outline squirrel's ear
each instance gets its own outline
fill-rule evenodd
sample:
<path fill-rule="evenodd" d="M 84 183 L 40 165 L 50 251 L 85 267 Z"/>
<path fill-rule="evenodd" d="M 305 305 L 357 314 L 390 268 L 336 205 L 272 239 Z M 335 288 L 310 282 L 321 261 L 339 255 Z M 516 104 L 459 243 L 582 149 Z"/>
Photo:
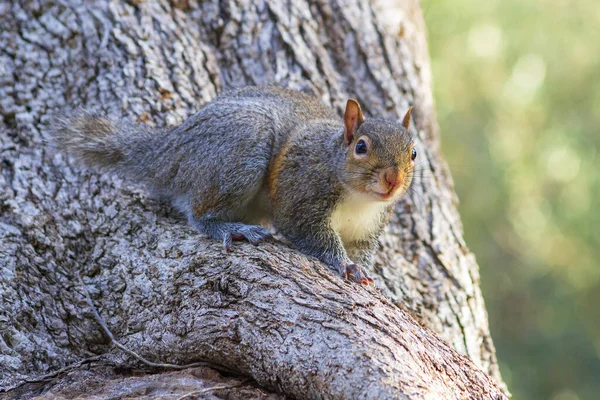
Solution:
<path fill-rule="evenodd" d="M 404 117 L 402 122 L 402 126 L 407 130 L 409 129 L 410 125 L 413 106 L 410 106 Z"/>
<path fill-rule="evenodd" d="M 364 117 L 360 106 L 358 102 L 354 99 L 349 99 L 347 102 L 346 108 L 344 116 L 344 120 L 345 128 L 344 137 L 346 145 L 348 145 L 353 141 L 354 134 L 360 125 L 364 121 Z"/>

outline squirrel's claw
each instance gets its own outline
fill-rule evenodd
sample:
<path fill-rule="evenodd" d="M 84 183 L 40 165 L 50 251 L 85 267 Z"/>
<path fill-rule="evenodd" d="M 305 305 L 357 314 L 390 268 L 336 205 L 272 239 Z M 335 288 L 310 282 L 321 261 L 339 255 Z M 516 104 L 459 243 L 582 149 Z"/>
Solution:
<path fill-rule="evenodd" d="M 374 285 L 374 281 L 360 265 L 355 264 L 347 264 L 344 266 L 345 270 L 343 273 L 343 278 L 347 279 L 354 282 L 364 285 Z"/>
<path fill-rule="evenodd" d="M 226 252 L 230 252 L 232 249 L 233 244 L 231 243 L 235 240 L 236 241 L 244 240 L 245 239 L 244 235 L 240 234 L 232 233 L 227 233 L 224 238 L 223 243 Z"/>

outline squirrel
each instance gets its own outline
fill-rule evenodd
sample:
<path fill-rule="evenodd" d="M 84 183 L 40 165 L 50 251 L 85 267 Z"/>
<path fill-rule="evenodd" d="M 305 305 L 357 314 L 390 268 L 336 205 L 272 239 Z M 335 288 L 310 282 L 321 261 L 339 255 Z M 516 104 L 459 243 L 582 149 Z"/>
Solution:
<path fill-rule="evenodd" d="M 407 112 L 402 123 L 373 118 L 365 119 L 359 104 L 355 99 L 348 99 L 342 122 L 336 113 L 316 98 L 295 90 L 269 86 L 259 87 L 249 86 L 219 95 L 180 125 L 169 129 L 156 129 L 115 120 L 81 109 L 69 115 L 62 115 L 52 123 L 50 132 L 56 146 L 87 164 L 104 168 L 146 184 L 152 192 L 169 200 L 197 230 L 223 243 L 226 251 L 230 251 L 234 240 L 244 240 L 256 244 L 271 237 L 268 222 L 301 252 L 317 258 L 346 279 L 363 284 L 374 284 L 364 267 L 371 264 L 378 237 L 386 224 L 394 203 L 410 187 L 417 152 L 409 129 L 412 107 Z"/>

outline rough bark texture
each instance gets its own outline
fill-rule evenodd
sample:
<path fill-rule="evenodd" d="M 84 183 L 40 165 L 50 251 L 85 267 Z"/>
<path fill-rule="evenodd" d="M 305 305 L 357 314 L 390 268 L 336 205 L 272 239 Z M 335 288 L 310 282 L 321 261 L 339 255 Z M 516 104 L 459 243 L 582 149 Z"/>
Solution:
<path fill-rule="evenodd" d="M 464 243 L 451 178 L 439 152 L 424 28 L 417 0 L 401 0 L 392 7 L 363 0 L 218 1 L 11 1 L 0 2 L 0 379 L 1 391 L 92 355 L 109 352 L 123 366 L 139 365 L 112 348 L 93 317 L 77 278 L 80 274 L 103 319 L 123 344 L 151 360 L 176 363 L 204 360 L 220 364 L 252 379 L 252 384 L 296 398 L 502 398 L 502 387 L 480 288 L 477 263 Z M 157 126 L 178 124 L 222 90 L 250 84 L 279 84 L 313 93 L 340 111 L 348 96 L 357 97 L 367 114 L 398 119 L 410 104 L 416 105 L 415 121 L 421 145 L 421 168 L 411 192 L 398 205 L 396 214 L 383 237 L 373 274 L 383 293 L 343 281 L 318 263 L 279 243 L 254 246 L 239 243 L 231 254 L 224 254 L 220 245 L 199 235 L 172 210 L 147 197 L 142 189 L 107 174 L 84 170 L 45 146 L 44 130 L 53 113 L 77 106 Z M 235 398 L 269 396 L 255 385 L 224 397 Z M 36 386 L 18 393 L 59 393 L 75 380 L 51 388 Z M 179 396 L 212 381 L 240 379 L 234 377 L 214 379 L 199 374 L 203 384 L 180 387 Z M 112 373 L 96 373 L 96 379 L 120 379 Z M 180 373 L 164 373 L 163 379 L 182 379 Z M 74 374 L 85 381 L 87 374 L 77 369 Z"/>
<path fill-rule="evenodd" d="M 125 399 L 140 398 L 146 400 L 242 399 L 263 400 L 282 400 L 286 398 L 282 395 L 267 392 L 251 382 L 242 378 L 224 377 L 217 372 L 209 368 L 192 368 L 180 371 L 157 374 L 144 374 L 139 371 L 125 374 L 100 364 L 91 369 L 82 369 L 73 371 L 66 377 L 49 385 L 48 383 L 31 384 L 12 390 L 5 396 L 9 399 L 20 399 L 28 397 L 34 399 L 80 399 L 84 398 L 103 399 Z"/>

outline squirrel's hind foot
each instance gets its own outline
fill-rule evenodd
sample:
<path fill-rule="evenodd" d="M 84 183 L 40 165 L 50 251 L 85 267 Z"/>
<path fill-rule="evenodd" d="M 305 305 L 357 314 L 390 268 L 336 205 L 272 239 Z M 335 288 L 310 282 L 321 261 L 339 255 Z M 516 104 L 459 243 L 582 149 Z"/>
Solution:
<path fill-rule="evenodd" d="M 240 223 L 229 223 L 230 229 L 226 232 L 224 232 L 223 243 L 225 249 L 227 252 L 232 251 L 233 241 L 241 241 L 245 240 L 252 244 L 257 245 L 261 242 L 267 240 L 272 239 L 272 235 L 266 228 L 255 225 L 247 225 Z"/>
<path fill-rule="evenodd" d="M 233 241 L 240 241 L 245 240 L 252 244 L 256 245 L 261 242 L 273 238 L 268 229 L 257 225 L 249 225 L 239 222 L 227 222 L 210 218 L 199 219 L 191 218 L 192 225 L 201 232 L 216 240 L 221 240 L 226 251 L 231 251 Z"/>

